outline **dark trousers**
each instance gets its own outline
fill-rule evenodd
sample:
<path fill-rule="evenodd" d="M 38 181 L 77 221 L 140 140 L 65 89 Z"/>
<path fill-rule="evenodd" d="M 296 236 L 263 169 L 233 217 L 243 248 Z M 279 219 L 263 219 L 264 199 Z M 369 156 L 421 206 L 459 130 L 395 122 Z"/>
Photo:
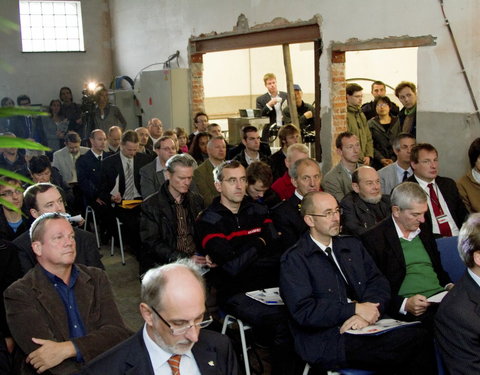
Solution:
<path fill-rule="evenodd" d="M 141 240 L 140 239 L 140 205 L 136 207 L 131 209 L 125 209 L 118 206 L 114 206 L 114 213 L 116 217 L 118 217 L 122 224 L 122 233 L 124 242 L 129 246 L 131 252 L 138 258 L 140 251 Z"/>
<path fill-rule="evenodd" d="M 270 338 L 272 375 L 293 375 L 297 373 L 302 363 L 299 359 L 294 350 L 293 343 L 293 339 L 289 330 L 287 310 L 285 306 L 273 306 L 265 305 L 241 293 L 229 298 L 223 307 L 224 311 L 238 318 L 252 326 L 254 335 L 263 337 Z"/>

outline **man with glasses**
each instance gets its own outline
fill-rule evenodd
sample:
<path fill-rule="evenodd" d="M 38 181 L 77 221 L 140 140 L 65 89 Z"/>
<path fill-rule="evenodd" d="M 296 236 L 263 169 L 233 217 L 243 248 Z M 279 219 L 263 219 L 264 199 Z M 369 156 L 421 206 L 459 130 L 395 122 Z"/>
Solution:
<path fill-rule="evenodd" d="M 342 367 L 364 368 L 391 374 L 430 374 L 432 364 L 422 345 L 426 345 L 423 328 L 412 327 L 403 328 L 376 336 L 367 337 L 348 334 L 347 330 L 358 330 L 376 322 L 383 314 L 389 302 L 390 294 L 388 283 L 362 245 L 360 241 L 352 237 L 339 237 L 340 227 L 340 207 L 332 195 L 322 192 L 310 192 L 303 198 L 301 213 L 310 230 L 291 248 L 281 258 L 280 285 L 280 292 L 291 316 L 291 326 L 297 353 L 317 371 L 336 370 Z"/>
<path fill-rule="evenodd" d="M 436 237 L 444 237 L 457 236 L 462 225 L 467 216 L 468 212 L 461 198 L 455 181 L 449 178 L 438 176 L 439 166 L 438 153 L 433 145 L 426 143 L 420 143 L 413 147 L 411 154 L 411 166 L 413 170 L 413 175 L 407 181 L 418 183 L 428 196 L 428 210 L 425 216 L 425 224 L 423 225 L 428 231 L 432 231 Z"/>
<path fill-rule="evenodd" d="M 193 263 L 183 260 L 149 270 L 142 279 L 140 312 L 145 322 L 144 326 L 138 333 L 88 364 L 82 374 L 99 375 L 112 375 L 135 374 L 149 375 L 160 374 L 186 374 L 191 375 L 214 374 L 237 375 L 237 363 L 233 348 L 227 336 L 205 329 L 213 320 L 206 314 L 205 305 L 206 294 L 204 280 Z"/>
<path fill-rule="evenodd" d="M 206 277 L 216 289 L 218 305 L 226 312 L 253 326 L 257 335 L 266 338 L 272 346 L 272 374 L 293 374 L 291 357 L 294 355 L 284 307 L 277 305 L 265 305 L 245 295 L 245 292 L 278 286 L 279 258 L 279 250 L 276 242 L 278 235 L 268 215 L 267 207 L 259 204 L 246 196 L 247 180 L 245 168 L 236 160 L 224 162 L 214 169 L 215 185 L 220 194 L 206 210 L 199 216 L 198 225 L 202 251 L 206 258 L 207 265 L 211 267 Z"/>
<path fill-rule="evenodd" d="M 4 202 L 0 204 L 0 237 L 5 240 L 11 241 L 29 229 L 28 213 L 23 204 L 23 194 L 20 181 L 6 176 L 0 176 L 0 197 Z M 15 207 L 18 211 L 14 211 Z"/>
<path fill-rule="evenodd" d="M 130 336 L 131 332 L 125 325 L 117 308 L 110 283 L 106 274 L 103 270 L 74 263 L 76 252 L 75 233 L 65 214 L 56 212 L 42 214 L 33 223 L 30 229 L 31 246 L 39 263 L 29 273 L 9 287 L 4 293 L 7 320 L 13 338 L 18 346 L 18 361 L 14 361 L 18 368 L 14 368 L 14 373 L 25 374 L 47 372 L 53 374 L 77 374 L 84 364 Z"/>

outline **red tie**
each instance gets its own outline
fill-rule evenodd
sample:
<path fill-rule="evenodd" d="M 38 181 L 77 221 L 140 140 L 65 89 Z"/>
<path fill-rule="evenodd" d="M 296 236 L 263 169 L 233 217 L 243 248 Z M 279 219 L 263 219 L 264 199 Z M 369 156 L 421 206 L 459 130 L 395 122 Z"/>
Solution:
<path fill-rule="evenodd" d="M 180 375 L 180 371 L 179 367 L 180 365 L 181 355 L 175 354 L 176 355 L 172 355 L 168 361 L 168 365 L 169 364 L 172 371 L 172 375 Z"/>
<path fill-rule="evenodd" d="M 441 236 L 446 237 L 451 237 L 452 235 L 451 229 L 443 210 L 440 204 L 439 200 L 432 183 L 428 184 L 430 198 L 432 207 L 439 227 Z M 443 217 L 442 218 L 440 223 L 439 217 Z"/>

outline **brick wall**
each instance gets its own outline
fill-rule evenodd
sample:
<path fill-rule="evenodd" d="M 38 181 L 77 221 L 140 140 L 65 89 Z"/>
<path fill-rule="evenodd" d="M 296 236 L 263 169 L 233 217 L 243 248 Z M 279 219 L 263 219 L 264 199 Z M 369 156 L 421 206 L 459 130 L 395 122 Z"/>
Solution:
<path fill-rule="evenodd" d="M 340 158 L 336 153 L 335 140 L 340 133 L 347 130 L 347 117 L 346 94 L 345 67 L 345 52 L 340 52 L 332 51 L 331 78 L 332 82 L 331 87 L 332 119 L 332 140 L 331 144 L 332 164 L 333 165 L 337 164 Z"/>
<path fill-rule="evenodd" d="M 192 99 L 192 119 L 197 112 L 205 112 L 204 96 L 203 75 L 203 60 L 202 55 L 192 55 L 191 58 L 190 68 L 191 70 L 191 81 L 192 89 L 191 87 Z"/>

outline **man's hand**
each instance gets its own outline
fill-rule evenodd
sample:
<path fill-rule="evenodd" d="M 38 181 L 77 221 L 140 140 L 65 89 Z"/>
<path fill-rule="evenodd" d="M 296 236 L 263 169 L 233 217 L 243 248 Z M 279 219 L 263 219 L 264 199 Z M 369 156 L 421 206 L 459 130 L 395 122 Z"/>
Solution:
<path fill-rule="evenodd" d="M 203 266 L 207 265 L 206 258 L 205 256 L 195 255 L 194 254 L 191 258 L 192 261 L 198 265 Z"/>
<path fill-rule="evenodd" d="M 367 156 L 366 155 L 363 159 L 363 164 L 368 166 L 369 164 L 370 166 L 370 162 L 371 158 Z"/>
<path fill-rule="evenodd" d="M 342 334 L 346 332 L 347 330 L 352 329 L 357 330 L 365 327 L 369 325 L 369 323 L 364 319 L 358 315 L 355 314 L 344 322 L 340 329 L 340 333 Z"/>
<path fill-rule="evenodd" d="M 206 265 L 211 268 L 214 268 L 218 266 L 217 264 L 213 263 L 213 262 L 209 256 L 210 255 L 206 255 Z"/>
<path fill-rule="evenodd" d="M 374 324 L 379 318 L 380 314 L 378 309 L 379 303 L 374 303 L 366 302 L 364 303 L 356 303 L 355 306 L 355 314 L 358 315 L 365 320 L 370 324 Z"/>
<path fill-rule="evenodd" d="M 76 353 L 75 347 L 71 341 L 58 342 L 36 338 L 32 338 L 32 341 L 40 346 L 39 348 L 29 354 L 26 359 L 26 362 L 32 365 L 36 369 L 37 373 L 41 373 L 59 364 L 68 358 L 75 357 Z"/>
<path fill-rule="evenodd" d="M 94 201 L 96 201 L 96 203 L 102 206 L 105 205 L 105 202 L 99 198 L 98 198 Z"/>
<path fill-rule="evenodd" d="M 119 192 L 117 193 L 116 194 L 111 196 L 111 201 L 117 204 L 120 204 L 122 200 L 122 197 L 120 193 Z"/>
<path fill-rule="evenodd" d="M 424 313 L 430 305 L 430 302 L 428 302 L 426 297 L 418 294 L 416 295 L 408 298 L 405 306 L 405 310 L 415 316 L 418 316 Z"/>
<path fill-rule="evenodd" d="M 381 159 L 380 160 L 380 161 L 382 165 L 383 166 L 387 166 L 393 163 L 393 160 L 391 159 L 383 158 Z"/>
<path fill-rule="evenodd" d="M 309 119 L 313 117 L 313 115 L 312 111 L 308 111 L 303 114 L 304 115 L 306 119 Z"/>
<path fill-rule="evenodd" d="M 277 97 L 273 98 L 267 103 L 268 106 L 273 108 L 276 104 L 282 100 L 281 98 Z"/>
<path fill-rule="evenodd" d="M 9 353 L 12 353 L 15 346 L 15 343 L 12 337 L 5 337 L 5 341 L 7 349 Z"/>

